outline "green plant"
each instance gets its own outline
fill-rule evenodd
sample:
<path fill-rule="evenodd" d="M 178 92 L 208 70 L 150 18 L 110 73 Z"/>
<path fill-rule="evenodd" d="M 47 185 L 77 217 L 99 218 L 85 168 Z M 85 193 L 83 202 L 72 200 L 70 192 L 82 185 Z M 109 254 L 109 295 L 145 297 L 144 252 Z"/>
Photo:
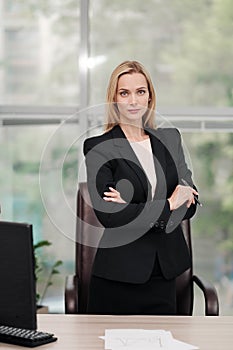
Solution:
<path fill-rule="evenodd" d="M 35 266 L 35 273 L 37 285 L 37 289 L 36 296 L 37 304 L 40 305 L 42 304 L 43 300 L 48 289 L 53 283 L 52 280 L 54 275 L 60 273 L 59 269 L 58 271 L 59 266 L 61 266 L 63 262 L 60 260 L 55 261 L 51 266 L 49 269 L 48 277 L 46 279 L 43 289 L 41 293 L 39 293 L 38 288 L 38 282 L 42 273 L 45 269 L 44 267 L 45 263 L 42 259 L 38 251 L 41 248 L 51 246 L 52 244 L 50 241 L 46 240 L 42 240 L 35 244 L 34 245 Z"/>

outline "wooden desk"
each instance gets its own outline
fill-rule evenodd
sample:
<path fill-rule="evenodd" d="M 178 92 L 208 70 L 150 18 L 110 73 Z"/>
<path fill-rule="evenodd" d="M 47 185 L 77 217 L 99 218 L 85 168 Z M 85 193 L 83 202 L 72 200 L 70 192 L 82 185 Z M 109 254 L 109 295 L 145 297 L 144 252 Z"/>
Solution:
<path fill-rule="evenodd" d="M 104 341 L 97 337 L 103 335 L 106 328 L 133 328 L 156 329 L 162 329 L 171 331 L 174 338 L 194 345 L 199 346 L 200 350 L 232 350 L 233 346 L 233 317 L 229 316 L 215 317 L 201 317 L 195 316 L 191 317 L 173 316 L 168 317 L 162 316 L 98 316 L 76 315 L 38 315 L 38 329 L 40 330 L 54 333 L 58 338 L 57 342 L 41 346 L 37 348 L 42 350 L 47 349 L 54 350 L 93 350 L 104 349 Z M 21 347 L 16 347 L 11 345 L 0 343 L 0 350 L 8 349 L 21 349 Z"/>

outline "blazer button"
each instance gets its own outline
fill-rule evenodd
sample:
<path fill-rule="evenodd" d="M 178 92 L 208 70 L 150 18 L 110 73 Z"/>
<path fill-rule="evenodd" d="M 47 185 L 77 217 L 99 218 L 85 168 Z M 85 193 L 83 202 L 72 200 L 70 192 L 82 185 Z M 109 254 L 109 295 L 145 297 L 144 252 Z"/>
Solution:
<path fill-rule="evenodd" d="M 158 228 L 159 226 L 159 222 L 157 220 L 155 223 L 155 227 Z"/>
<path fill-rule="evenodd" d="M 164 220 L 161 220 L 160 223 L 160 228 L 163 229 L 165 228 L 165 224 Z"/>
<path fill-rule="evenodd" d="M 152 228 L 154 227 L 154 223 L 152 223 L 154 222 L 150 223 L 149 227 Z"/>

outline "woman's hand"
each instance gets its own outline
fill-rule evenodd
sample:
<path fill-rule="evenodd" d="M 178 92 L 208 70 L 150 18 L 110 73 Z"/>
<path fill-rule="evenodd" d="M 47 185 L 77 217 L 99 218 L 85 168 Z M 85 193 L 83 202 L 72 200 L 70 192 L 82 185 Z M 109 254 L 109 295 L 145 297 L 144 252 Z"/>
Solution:
<path fill-rule="evenodd" d="M 194 195 L 198 195 L 198 192 L 194 189 L 192 187 L 188 186 L 177 185 L 174 191 L 171 196 L 168 200 L 170 205 L 170 210 L 174 210 L 178 208 L 184 204 L 185 203 L 188 208 L 192 205 L 190 204 L 195 204 L 195 200 Z"/>
<path fill-rule="evenodd" d="M 104 200 L 109 202 L 122 203 L 126 203 L 121 197 L 120 192 L 119 192 L 115 189 L 113 187 L 109 187 L 110 192 L 104 192 L 105 197 L 103 197 Z"/>

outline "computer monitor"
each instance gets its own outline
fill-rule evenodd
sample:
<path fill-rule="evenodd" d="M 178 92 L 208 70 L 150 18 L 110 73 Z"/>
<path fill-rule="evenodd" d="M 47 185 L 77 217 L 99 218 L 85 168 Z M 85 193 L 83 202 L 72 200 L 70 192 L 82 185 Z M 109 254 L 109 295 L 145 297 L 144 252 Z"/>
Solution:
<path fill-rule="evenodd" d="M 36 304 L 36 289 L 34 256 L 32 230 L 32 225 L 23 223 L 8 222 L 0 221 L 0 325 L 7 325 L 20 328 L 37 329 Z"/>

